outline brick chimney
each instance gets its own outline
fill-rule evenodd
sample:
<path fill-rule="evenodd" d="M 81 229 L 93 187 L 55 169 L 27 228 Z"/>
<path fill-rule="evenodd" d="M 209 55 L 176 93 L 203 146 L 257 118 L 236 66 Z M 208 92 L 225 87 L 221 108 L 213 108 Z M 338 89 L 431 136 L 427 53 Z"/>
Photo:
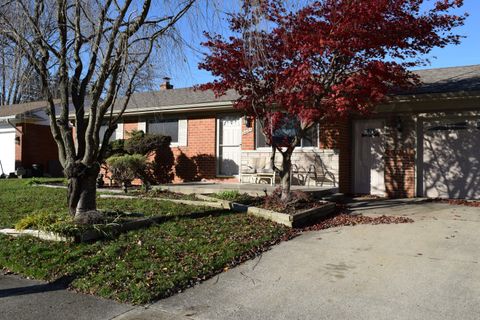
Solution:
<path fill-rule="evenodd" d="M 173 89 L 173 85 L 170 82 L 171 78 L 167 77 L 165 77 L 163 78 L 164 82 L 160 85 L 160 90 L 168 90 Z"/>

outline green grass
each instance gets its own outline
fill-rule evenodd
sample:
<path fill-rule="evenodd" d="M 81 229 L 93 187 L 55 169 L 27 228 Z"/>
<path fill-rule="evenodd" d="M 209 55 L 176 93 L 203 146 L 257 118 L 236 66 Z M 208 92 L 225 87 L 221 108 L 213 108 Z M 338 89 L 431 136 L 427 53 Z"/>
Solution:
<path fill-rule="evenodd" d="M 243 204 L 249 205 L 253 205 L 262 202 L 261 198 L 251 196 L 246 193 L 240 193 L 239 191 L 235 190 L 227 190 L 223 191 L 212 194 L 213 197 L 224 200 L 231 201 Z"/>
<path fill-rule="evenodd" d="M 245 215 L 223 211 L 211 211 L 208 215 L 195 214 L 205 210 L 205 208 L 179 205 L 166 201 L 110 199 L 99 199 L 99 208 L 107 210 L 119 210 L 144 213 L 148 215 L 165 215 L 173 217 L 161 224 L 145 229 L 122 234 L 118 238 L 86 244 L 48 242 L 29 237 L 15 238 L 0 235 L 0 268 L 6 268 L 14 272 L 38 279 L 53 280 L 61 278 L 71 280 L 70 287 L 75 290 L 135 304 L 146 303 L 172 294 L 243 260 L 286 235 L 289 230 L 279 225 Z M 10 227 L 23 217 L 36 210 L 58 210 L 65 211 L 65 190 L 33 186 L 29 186 L 20 180 L 0 180 L 0 227 Z"/>

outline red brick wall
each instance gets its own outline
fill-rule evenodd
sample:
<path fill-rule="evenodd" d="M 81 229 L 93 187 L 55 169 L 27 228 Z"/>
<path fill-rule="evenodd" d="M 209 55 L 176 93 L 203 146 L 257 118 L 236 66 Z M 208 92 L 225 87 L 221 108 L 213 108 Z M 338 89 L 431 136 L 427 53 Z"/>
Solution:
<path fill-rule="evenodd" d="M 415 197 L 415 152 L 412 148 L 411 150 L 386 150 L 385 155 L 385 184 L 388 197 L 395 198 Z"/>
<path fill-rule="evenodd" d="M 187 120 L 188 124 L 187 146 L 172 146 L 171 150 L 175 159 L 174 165 L 172 169 L 174 174 L 174 183 L 186 181 L 198 181 L 205 179 L 210 181 L 237 182 L 238 180 L 234 178 L 225 178 L 217 177 L 216 140 L 216 114 L 203 114 L 189 117 Z M 242 148 L 254 148 L 254 132 L 247 132 L 242 138 Z M 127 132 L 138 128 L 138 121 L 135 119 L 126 119 L 124 122 L 124 138 L 128 138 Z M 242 129 L 247 129 L 244 124 L 242 124 Z M 139 181 L 134 181 L 135 184 L 139 184 Z"/>
<path fill-rule="evenodd" d="M 322 123 L 320 124 L 319 135 L 319 147 L 322 149 L 334 149 L 338 148 L 338 140 L 340 135 L 341 127 L 337 123 L 333 123 L 329 122 L 331 123 Z"/>
<path fill-rule="evenodd" d="M 16 128 L 22 131 L 22 135 L 20 137 L 20 145 L 17 145 L 16 150 L 16 160 L 25 168 L 31 168 L 31 164 L 39 164 L 43 165 L 44 171 L 46 173 L 56 168 L 51 168 L 49 162 L 57 160 L 58 162 L 58 149 L 53 137 L 49 126 L 33 124 L 19 124 Z"/>
<path fill-rule="evenodd" d="M 175 166 L 175 178 L 174 182 L 188 181 L 192 181 L 204 179 L 215 179 L 216 175 L 216 119 L 214 115 L 198 117 L 188 119 L 188 127 L 187 146 L 175 147 L 172 148 L 176 161 Z"/>
<path fill-rule="evenodd" d="M 255 150 L 255 121 L 252 119 L 250 127 L 247 127 L 244 118 L 242 118 L 242 150 Z"/>
<path fill-rule="evenodd" d="M 127 120 L 123 125 L 123 136 L 124 138 L 128 138 L 129 134 L 127 134 L 133 130 L 138 130 L 138 121 L 136 120 Z"/>
<path fill-rule="evenodd" d="M 15 168 L 22 166 L 22 148 L 23 138 L 21 133 L 23 133 L 23 124 L 21 124 L 16 126 L 16 141 L 18 138 L 19 143 L 16 142 L 15 147 Z"/>
<path fill-rule="evenodd" d="M 351 120 L 347 119 L 342 119 L 335 122 L 325 122 L 320 124 L 319 140 L 320 142 L 320 149 L 336 149 L 339 153 L 339 175 L 338 173 L 339 192 L 347 194 L 352 194 L 352 154 L 351 131 Z"/>

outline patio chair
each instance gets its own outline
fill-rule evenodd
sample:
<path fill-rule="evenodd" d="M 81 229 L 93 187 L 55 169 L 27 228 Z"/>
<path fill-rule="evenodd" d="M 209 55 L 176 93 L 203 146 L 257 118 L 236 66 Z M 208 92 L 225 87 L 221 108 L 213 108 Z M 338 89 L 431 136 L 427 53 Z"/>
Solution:
<path fill-rule="evenodd" d="M 242 183 L 255 183 L 255 178 L 257 170 L 257 162 L 258 158 L 250 158 L 249 157 L 247 166 L 245 167 L 242 166 L 242 170 L 240 174 L 240 182 Z"/>
<path fill-rule="evenodd" d="M 333 186 L 336 187 L 336 180 L 334 174 L 328 171 L 323 162 L 319 156 L 315 156 L 314 163 L 310 164 L 308 171 L 305 177 L 305 185 L 311 185 L 312 182 L 314 186 L 323 186 L 324 182 L 332 183 Z"/>
<path fill-rule="evenodd" d="M 270 159 L 269 157 L 263 157 L 259 158 L 258 164 L 256 172 L 256 183 L 266 183 L 267 179 L 269 181 L 270 185 L 274 185 L 275 183 L 276 175 L 274 170 L 272 169 Z"/>
<path fill-rule="evenodd" d="M 298 183 L 298 185 L 306 185 L 307 171 L 304 167 L 301 167 L 296 164 L 292 164 L 291 169 L 291 181 L 292 185 L 295 179 Z"/>
<path fill-rule="evenodd" d="M 262 157 L 258 158 L 252 158 L 248 159 L 248 163 L 246 167 L 242 168 L 241 175 L 241 183 L 266 183 L 268 180 L 271 185 L 275 184 L 276 175 L 274 171 L 271 167 L 270 160 L 268 157 Z"/>

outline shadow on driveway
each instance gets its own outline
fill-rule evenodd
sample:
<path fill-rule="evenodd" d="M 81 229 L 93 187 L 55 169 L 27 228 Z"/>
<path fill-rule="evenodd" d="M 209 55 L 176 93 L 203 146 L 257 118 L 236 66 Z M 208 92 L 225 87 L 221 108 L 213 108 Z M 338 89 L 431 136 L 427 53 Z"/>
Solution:
<path fill-rule="evenodd" d="M 67 289 L 69 285 L 75 278 L 74 276 L 64 276 L 51 283 L 39 284 L 27 286 L 17 287 L 4 289 L 0 289 L 0 298 L 3 298 L 17 296 L 32 294 L 42 293 Z"/>

